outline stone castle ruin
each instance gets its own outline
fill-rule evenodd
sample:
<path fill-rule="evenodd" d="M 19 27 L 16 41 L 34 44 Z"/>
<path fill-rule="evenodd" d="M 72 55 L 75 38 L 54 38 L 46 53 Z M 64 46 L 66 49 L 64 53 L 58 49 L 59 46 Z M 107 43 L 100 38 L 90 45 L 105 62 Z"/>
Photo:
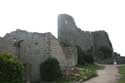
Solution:
<path fill-rule="evenodd" d="M 39 81 L 40 79 L 40 64 L 45 61 L 48 57 L 55 57 L 59 62 L 62 69 L 66 67 L 71 67 L 76 65 L 77 63 L 78 65 L 78 51 L 77 47 L 78 47 L 86 54 L 92 55 L 94 58 L 94 62 L 101 63 L 113 63 L 113 55 L 112 57 L 113 50 L 112 45 L 109 39 L 108 34 L 104 31 L 97 31 L 93 32 L 87 31 L 83 31 L 76 26 L 74 19 L 70 16 L 66 14 L 60 14 L 58 17 L 58 39 L 57 39 L 50 33 L 35 33 L 22 30 L 17 30 L 7 34 L 4 37 L 0 38 L 0 52 L 8 52 L 13 54 L 14 55 L 18 56 L 23 63 L 25 67 L 25 71 L 26 70 L 24 79 L 32 81 Z"/>

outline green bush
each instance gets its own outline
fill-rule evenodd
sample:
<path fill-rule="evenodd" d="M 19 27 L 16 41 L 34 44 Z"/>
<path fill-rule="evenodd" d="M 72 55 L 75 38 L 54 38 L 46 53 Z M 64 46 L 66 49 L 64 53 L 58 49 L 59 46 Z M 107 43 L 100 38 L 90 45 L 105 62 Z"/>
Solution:
<path fill-rule="evenodd" d="M 6 53 L 0 53 L 0 83 L 21 83 L 22 82 L 23 72 L 23 66 L 19 60 L 14 56 L 10 54 Z"/>
<path fill-rule="evenodd" d="M 62 76 L 61 70 L 59 65 L 59 61 L 58 63 L 57 59 L 51 57 L 49 58 L 45 61 L 46 62 L 41 63 L 40 67 L 41 79 L 43 81 L 52 81 L 56 80 Z"/>

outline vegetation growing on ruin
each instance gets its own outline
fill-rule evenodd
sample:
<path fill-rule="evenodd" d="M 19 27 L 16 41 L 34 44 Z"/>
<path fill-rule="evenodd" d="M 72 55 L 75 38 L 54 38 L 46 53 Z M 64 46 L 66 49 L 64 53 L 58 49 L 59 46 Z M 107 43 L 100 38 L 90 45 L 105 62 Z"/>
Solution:
<path fill-rule="evenodd" d="M 58 60 L 54 58 L 50 57 L 51 58 L 48 58 L 45 62 L 41 63 L 40 67 L 40 71 L 41 75 L 40 73 L 41 77 L 41 80 L 44 81 L 53 81 L 59 79 L 62 75 L 61 68 L 60 68 Z"/>
<path fill-rule="evenodd" d="M 125 66 L 119 66 L 118 68 L 119 70 L 120 78 L 118 82 L 119 83 L 125 83 Z"/>
<path fill-rule="evenodd" d="M 0 83 L 21 83 L 22 82 L 23 72 L 23 66 L 19 60 L 17 59 L 18 58 L 10 54 L 6 53 L 0 53 L 0 67 L 1 65 L 0 70 Z"/>
<path fill-rule="evenodd" d="M 93 64 L 89 65 L 91 64 L 87 65 L 83 65 L 85 66 L 81 65 L 77 65 L 76 67 L 72 68 L 70 68 L 72 69 L 67 71 L 67 73 L 65 70 L 65 74 L 64 74 L 62 79 L 59 80 L 55 83 L 69 83 L 72 82 L 70 83 L 77 82 L 82 82 L 87 80 L 93 77 L 97 76 L 97 74 L 96 70 L 99 69 L 104 69 L 104 67 L 102 66 L 97 65 Z"/>

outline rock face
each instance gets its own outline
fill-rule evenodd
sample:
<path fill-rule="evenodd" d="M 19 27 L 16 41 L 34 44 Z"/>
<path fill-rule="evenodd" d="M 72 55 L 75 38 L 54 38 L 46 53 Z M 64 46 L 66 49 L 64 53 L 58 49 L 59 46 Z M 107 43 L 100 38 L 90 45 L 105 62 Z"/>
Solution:
<path fill-rule="evenodd" d="M 96 32 L 83 31 L 78 28 L 77 27 L 74 21 L 73 17 L 70 16 L 66 14 L 60 14 L 58 17 L 58 38 L 62 45 L 63 46 L 73 46 L 77 47 L 77 46 L 81 48 L 84 53 L 86 54 L 90 53 L 89 54 L 93 55 L 93 56 L 95 60 L 96 61 L 98 62 L 103 60 L 105 59 L 107 63 L 107 59 L 112 58 L 112 50 L 113 52 L 112 46 L 107 33 L 104 31 L 94 31 Z M 106 50 L 104 49 L 108 49 L 110 51 L 109 54 L 107 53 L 109 55 L 106 55 L 104 51 Z"/>

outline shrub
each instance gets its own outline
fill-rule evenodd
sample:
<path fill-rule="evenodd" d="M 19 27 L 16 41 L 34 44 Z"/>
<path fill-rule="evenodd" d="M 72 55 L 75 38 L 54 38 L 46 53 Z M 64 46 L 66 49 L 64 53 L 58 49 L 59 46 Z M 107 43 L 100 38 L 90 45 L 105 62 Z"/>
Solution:
<path fill-rule="evenodd" d="M 51 57 L 49 58 L 45 61 L 46 62 L 41 63 L 40 68 L 41 77 L 42 81 L 52 81 L 56 80 L 62 76 L 61 70 L 59 65 L 59 61 L 58 63 L 57 59 Z"/>
<path fill-rule="evenodd" d="M 10 54 L 6 53 L 0 53 L 0 82 L 3 83 L 21 83 L 23 75 L 23 66 L 19 60 L 14 56 Z"/>

